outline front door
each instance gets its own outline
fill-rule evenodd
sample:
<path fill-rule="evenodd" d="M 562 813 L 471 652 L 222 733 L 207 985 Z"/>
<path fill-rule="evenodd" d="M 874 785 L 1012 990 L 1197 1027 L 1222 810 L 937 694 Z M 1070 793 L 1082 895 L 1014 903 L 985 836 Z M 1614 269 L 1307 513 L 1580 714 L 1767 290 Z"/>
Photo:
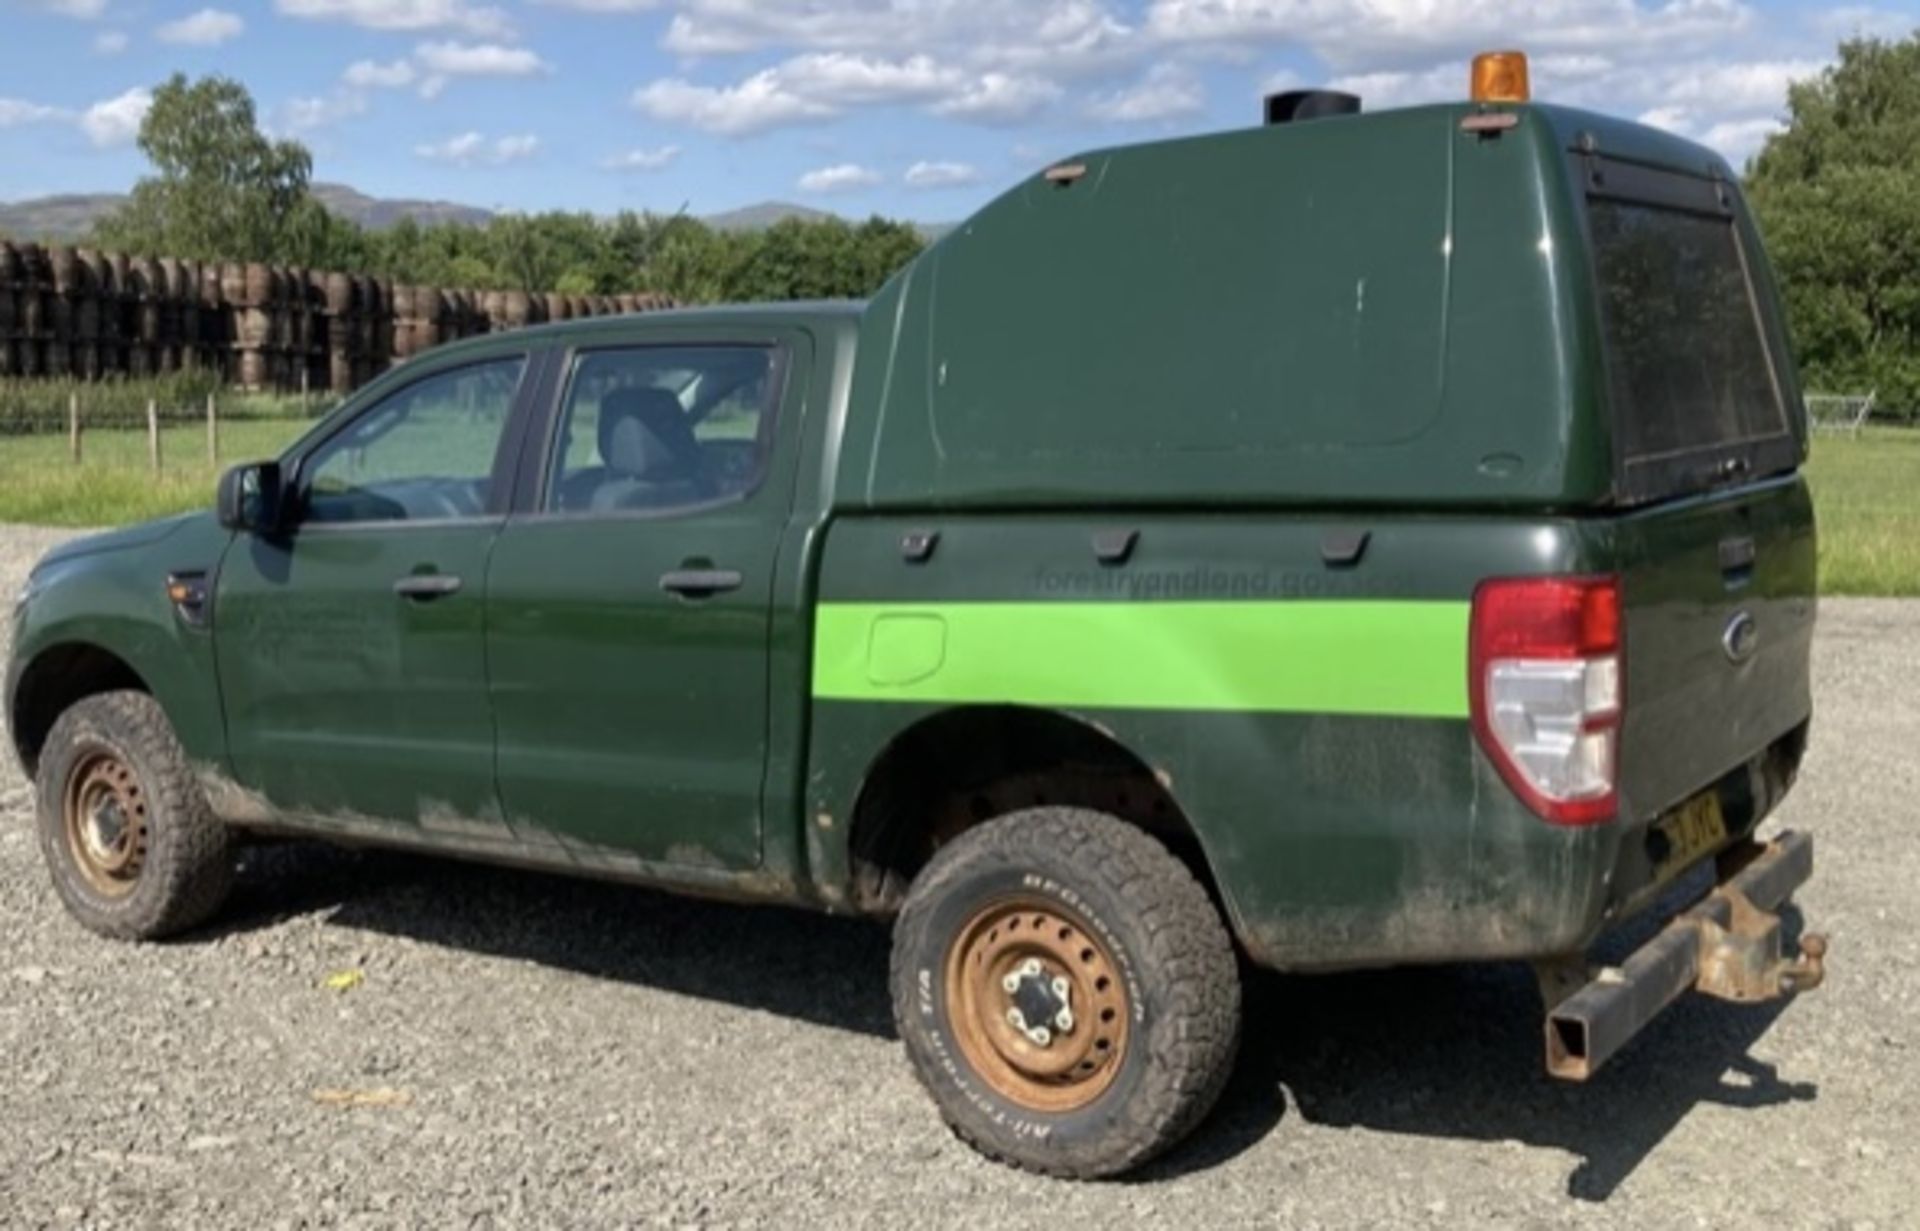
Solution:
<path fill-rule="evenodd" d="M 241 783 L 287 814 L 350 825 L 467 827 L 498 818 L 485 665 L 484 606 L 487 558 L 504 518 L 516 452 L 509 426 L 529 358 L 514 354 L 432 372 L 369 405 L 288 463 L 292 524 L 278 535 L 240 535 L 226 553 L 217 581 L 216 652 L 234 772 Z"/>
<path fill-rule="evenodd" d="M 746 868 L 760 860 L 761 792 L 767 757 L 769 628 L 775 556 L 790 504 L 807 354 L 803 339 L 721 341 L 685 342 L 578 352 L 572 357 L 546 444 L 547 459 L 532 509 L 509 520 L 495 546 L 488 578 L 488 642 L 501 795 L 508 822 L 526 839 L 531 829 L 590 860 L 597 851 L 687 866 Z"/>

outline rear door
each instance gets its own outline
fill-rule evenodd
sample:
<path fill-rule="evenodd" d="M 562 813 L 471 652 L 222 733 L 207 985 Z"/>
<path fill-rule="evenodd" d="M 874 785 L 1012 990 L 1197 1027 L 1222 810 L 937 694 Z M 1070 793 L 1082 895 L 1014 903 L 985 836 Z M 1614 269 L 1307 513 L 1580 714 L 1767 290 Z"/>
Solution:
<path fill-rule="evenodd" d="M 663 333 L 655 343 L 578 351 L 571 356 L 549 426 L 530 510 L 509 520 L 494 547 L 489 573 L 487 638 L 500 791 L 508 819 L 524 835 L 535 830 L 590 859 L 608 852 L 688 866 L 751 868 L 761 861 L 761 794 L 767 761 L 770 612 L 776 554 L 792 500 L 795 454 L 810 351 L 804 333 Z"/>
<path fill-rule="evenodd" d="M 1609 552 L 1623 578 L 1627 671 L 1620 771 L 1624 803 L 1642 817 L 1671 808 L 1805 722 L 1810 710 L 1809 661 L 1817 582 L 1812 504 L 1798 470 L 1805 448 L 1804 418 L 1764 255 L 1734 185 L 1717 179 L 1589 157 L 1587 213 L 1602 327 L 1616 461 L 1616 500 L 1628 509 L 1604 525 Z"/>

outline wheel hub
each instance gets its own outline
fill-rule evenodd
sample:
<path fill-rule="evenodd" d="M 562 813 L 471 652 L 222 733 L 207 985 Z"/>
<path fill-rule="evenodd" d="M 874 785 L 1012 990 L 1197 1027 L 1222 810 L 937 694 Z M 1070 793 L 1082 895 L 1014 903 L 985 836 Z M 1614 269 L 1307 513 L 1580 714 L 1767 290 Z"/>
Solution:
<path fill-rule="evenodd" d="M 1064 1112 L 1090 1103 L 1112 1083 L 1128 1040 L 1129 1010 L 1123 978 L 1107 947 L 1077 918 L 1045 899 L 1017 899 L 984 906 L 961 928 L 949 950 L 947 965 L 947 1009 L 956 1041 L 969 1064 L 994 1091 L 1009 1100 L 1036 1111 Z"/>
<path fill-rule="evenodd" d="M 148 846 L 148 807 L 141 785 L 131 766 L 116 754 L 102 751 L 83 758 L 72 767 L 63 799 L 63 824 L 68 843 L 80 872 L 96 892 L 117 897 L 131 891 L 145 862 Z"/>
<path fill-rule="evenodd" d="M 1065 975 L 1050 973 L 1039 958 L 1029 958 L 1016 970 L 1003 977 L 1002 985 L 1011 1002 L 1007 1012 L 1007 1021 L 1037 1046 L 1045 1049 L 1052 1044 L 1054 1031 L 1064 1034 L 1071 1032 L 1074 1023 L 1071 1007 L 1071 983 Z"/>

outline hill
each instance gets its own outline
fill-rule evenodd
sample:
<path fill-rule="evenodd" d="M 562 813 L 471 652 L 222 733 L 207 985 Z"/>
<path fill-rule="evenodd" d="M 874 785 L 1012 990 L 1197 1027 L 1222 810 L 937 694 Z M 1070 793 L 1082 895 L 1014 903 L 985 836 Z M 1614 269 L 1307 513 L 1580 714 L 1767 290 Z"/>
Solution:
<path fill-rule="evenodd" d="M 17 239 L 69 243 L 82 239 L 98 219 L 118 208 L 126 200 L 124 194 L 59 194 L 0 205 L 0 234 Z M 447 222 L 483 226 L 495 215 L 493 210 L 446 201 L 372 197 L 344 184 L 315 182 L 313 194 L 333 213 L 370 230 L 382 230 L 409 216 L 422 225 Z M 815 222 L 836 216 L 828 212 L 787 202 L 769 201 L 703 217 L 706 223 L 722 231 L 757 231 L 791 218 Z M 917 224 L 930 241 L 951 229 L 951 224 Z"/>
<path fill-rule="evenodd" d="M 747 231 L 764 229 L 790 219 L 812 222 L 824 220 L 835 216 L 829 212 L 785 202 L 769 201 L 704 217 L 706 223 L 720 231 Z"/>

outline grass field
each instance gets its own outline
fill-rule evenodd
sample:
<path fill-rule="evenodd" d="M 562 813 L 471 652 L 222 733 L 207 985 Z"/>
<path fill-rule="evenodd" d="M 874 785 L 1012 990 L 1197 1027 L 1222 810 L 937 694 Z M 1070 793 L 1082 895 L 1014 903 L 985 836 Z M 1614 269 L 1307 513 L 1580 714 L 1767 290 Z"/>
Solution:
<path fill-rule="evenodd" d="M 1858 437 L 1817 436 L 1808 470 L 1819 522 L 1821 590 L 1826 594 L 1920 597 L 1920 428 L 1869 428 Z"/>
<path fill-rule="evenodd" d="M 184 425 L 162 429 L 163 470 L 156 476 L 148 470 L 145 432 L 96 430 L 85 434 L 83 464 L 72 463 L 64 435 L 0 436 L 0 521 L 69 526 L 102 526 L 131 522 L 210 504 L 218 468 L 207 463 L 204 425 Z M 1819 517 L 1822 592 L 1832 594 L 1920 597 L 1920 429 L 1871 428 L 1857 438 L 1823 436 L 1816 439 L 1809 474 Z M 302 420 L 239 420 L 221 425 L 221 464 L 273 456 L 307 426 Z"/>
<path fill-rule="evenodd" d="M 309 425 L 305 419 L 268 419 L 225 422 L 219 428 L 219 466 L 208 462 L 205 424 L 162 426 L 162 469 L 157 475 L 150 470 L 145 430 L 92 430 L 83 435 L 83 461 L 77 465 L 72 461 L 66 436 L 52 434 L 0 436 L 0 521 L 63 526 L 106 526 L 134 522 L 211 504 L 218 472 L 230 463 L 272 457 Z"/>

